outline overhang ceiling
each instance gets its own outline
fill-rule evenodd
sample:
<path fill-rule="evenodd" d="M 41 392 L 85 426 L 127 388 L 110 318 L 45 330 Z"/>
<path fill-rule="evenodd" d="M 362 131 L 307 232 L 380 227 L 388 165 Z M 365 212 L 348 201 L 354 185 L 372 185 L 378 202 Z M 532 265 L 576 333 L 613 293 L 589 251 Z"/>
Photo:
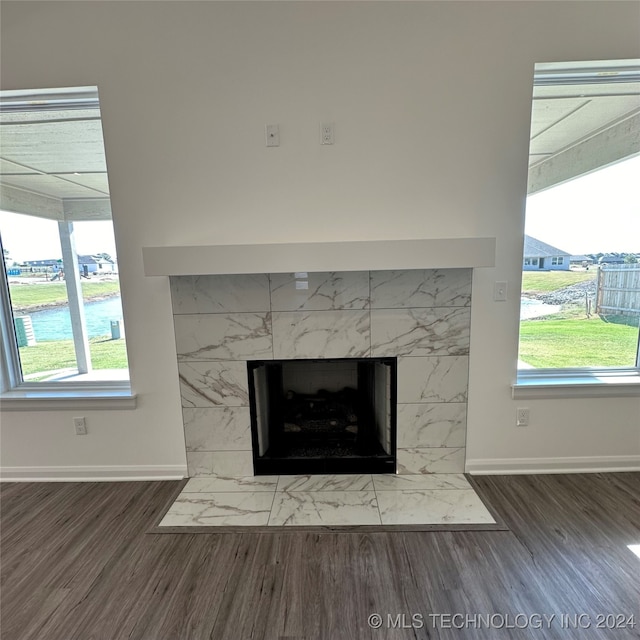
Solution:
<path fill-rule="evenodd" d="M 90 220 L 111 218 L 109 188 L 99 107 L 96 88 L 84 87 L 61 93 L 49 89 L 35 96 L 21 91 L 2 92 L 0 119 L 0 209 L 62 220 Z M 591 63 L 587 69 L 577 63 L 573 65 L 537 65 L 532 110 L 528 193 L 535 193 L 623 159 L 640 153 L 640 60 L 621 63 Z"/>
<path fill-rule="evenodd" d="M 536 66 L 536 80 L 533 93 L 529 163 L 529 194 L 543 190 L 640 153 L 640 61 L 589 63 L 588 68 L 578 63 L 563 65 L 545 64 Z"/>
<path fill-rule="evenodd" d="M 60 93 L 53 90 L 47 90 L 36 95 L 20 91 L 2 92 L 0 103 L 0 209 L 60 220 L 94 220 L 111 218 L 109 188 L 99 105 L 96 87 L 82 87 Z"/>

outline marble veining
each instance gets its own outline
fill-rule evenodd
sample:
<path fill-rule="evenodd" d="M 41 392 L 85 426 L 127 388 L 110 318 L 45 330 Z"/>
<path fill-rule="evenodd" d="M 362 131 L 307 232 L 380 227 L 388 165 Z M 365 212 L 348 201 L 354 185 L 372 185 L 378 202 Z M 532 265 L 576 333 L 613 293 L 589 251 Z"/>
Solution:
<path fill-rule="evenodd" d="M 278 526 L 307 525 L 370 525 L 381 524 L 375 491 L 317 491 L 315 492 L 276 492 L 272 510 L 269 520 L 269 525 Z"/>
<path fill-rule="evenodd" d="M 228 493 L 220 492 L 218 493 L 195 493 L 181 494 L 176 500 L 161 522 L 159 526 L 182 526 L 187 525 L 196 526 L 267 525 L 273 502 L 273 494 L 264 492 L 244 492 Z"/>
<path fill-rule="evenodd" d="M 397 395 L 398 403 L 466 402 L 467 396 L 468 362 L 468 356 L 434 356 L 430 357 L 404 357 L 398 358 L 398 386 Z"/>
<path fill-rule="evenodd" d="M 239 406 L 249 406 L 249 398 L 246 362 L 225 361 L 221 362 L 199 362 L 179 363 L 178 367 L 182 402 L 182 407 Z"/>
<path fill-rule="evenodd" d="M 345 310 L 339 311 L 273 312 L 273 351 L 275 359 L 365 357 L 370 355 L 370 327 L 368 311 Z"/>
<path fill-rule="evenodd" d="M 260 491 L 275 492 L 277 485 L 280 476 L 264 476 L 230 477 L 214 476 L 212 477 L 195 477 L 190 479 L 182 490 L 182 494 L 189 493 L 208 493 L 221 492 L 225 493 L 234 492 L 253 492 Z"/>
<path fill-rule="evenodd" d="M 465 447 L 466 435 L 466 403 L 416 403 L 414 404 L 402 404 L 397 406 L 397 445 L 404 448 L 419 447 Z"/>
<path fill-rule="evenodd" d="M 371 271 L 371 307 L 375 309 L 386 308 L 417 308 L 421 307 L 470 306 L 471 302 L 471 269 L 437 269 L 433 270 Z"/>
<path fill-rule="evenodd" d="M 466 308 L 434 308 L 432 309 L 388 309 L 371 311 L 371 348 L 373 357 L 395 356 L 466 355 L 469 351 L 470 329 L 470 310 Z"/>
<path fill-rule="evenodd" d="M 474 491 L 470 490 L 392 491 L 382 491 L 377 493 L 378 502 L 382 524 L 440 524 L 449 523 L 466 524 L 475 523 L 486 524 L 495 523 L 494 519 Z"/>
<path fill-rule="evenodd" d="M 308 492 L 313 491 L 359 491 L 374 490 L 372 477 L 369 473 L 364 475 L 358 474 L 351 475 L 341 474 L 326 475 L 297 475 L 281 476 L 278 483 L 277 490 L 291 492 L 304 491 Z"/>
<path fill-rule="evenodd" d="M 369 272 L 327 272 L 329 273 L 283 274 L 270 274 L 271 292 L 271 310 L 276 311 L 323 310 L 356 309 L 365 309 L 369 307 Z"/>
<path fill-rule="evenodd" d="M 253 274 L 251 275 L 213 275 L 191 276 L 174 276 L 170 278 L 171 295 L 174 314 L 221 313 L 252 312 L 266 312 L 270 310 L 269 282 L 268 274 Z"/>
<path fill-rule="evenodd" d="M 187 451 L 245 450 L 251 451 L 252 447 L 250 427 L 250 411 L 248 407 L 216 407 L 212 408 L 183 408 L 186 447 Z"/>
<path fill-rule="evenodd" d="M 464 470 L 464 459 L 465 449 L 461 447 L 459 448 L 444 448 L 419 448 L 405 449 L 399 448 L 397 451 L 397 470 L 398 474 L 419 474 L 442 473 L 462 473 Z"/>
<path fill-rule="evenodd" d="M 375 474 L 372 476 L 376 492 L 383 491 L 389 491 L 410 490 L 414 491 L 431 490 L 448 490 L 471 489 L 471 486 L 462 473 L 439 473 L 435 474 L 418 474 L 414 475 L 384 474 Z"/>
<path fill-rule="evenodd" d="M 271 313 L 237 313 L 235 314 L 210 314 L 178 315 L 174 317 L 178 361 L 235 360 L 273 358 L 271 339 Z"/>

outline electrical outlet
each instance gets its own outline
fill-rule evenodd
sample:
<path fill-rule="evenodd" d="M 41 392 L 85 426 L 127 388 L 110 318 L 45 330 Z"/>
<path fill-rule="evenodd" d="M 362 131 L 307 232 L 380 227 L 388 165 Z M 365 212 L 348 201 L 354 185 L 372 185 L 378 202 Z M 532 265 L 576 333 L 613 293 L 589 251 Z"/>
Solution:
<path fill-rule="evenodd" d="M 87 435 L 86 421 L 84 417 L 75 417 L 73 419 L 76 435 Z"/>
<path fill-rule="evenodd" d="M 517 408 L 516 419 L 516 426 L 520 427 L 524 427 L 529 425 L 529 421 L 530 415 L 529 408 Z"/>
<path fill-rule="evenodd" d="M 334 145 L 334 125 L 331 123 L 323 123 L 320 128 L 321 140 L 321 145 Z"/>

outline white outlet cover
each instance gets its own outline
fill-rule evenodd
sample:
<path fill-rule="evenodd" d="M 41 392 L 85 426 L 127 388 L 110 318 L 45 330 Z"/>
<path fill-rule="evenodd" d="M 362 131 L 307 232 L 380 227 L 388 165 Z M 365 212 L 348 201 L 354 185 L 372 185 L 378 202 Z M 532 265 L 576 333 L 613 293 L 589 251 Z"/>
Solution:
<path fill-rule="evenodd" d="M 334 145 L 334 127 L 333 123 L 322 123 L 320 129 L 320 140 L 322 145 Z"/>
<path fill-rule="evenodd" d="M 494 301 L 506 301 L 508 292 L 508 283 L 505 281 L 497 281 L 494 285 Z"/>
<path fill-rule="evenodd" d="M 265 129 L 266 147 L 278 147 L 280 144 L 279 124 L 265 124 Z"/>

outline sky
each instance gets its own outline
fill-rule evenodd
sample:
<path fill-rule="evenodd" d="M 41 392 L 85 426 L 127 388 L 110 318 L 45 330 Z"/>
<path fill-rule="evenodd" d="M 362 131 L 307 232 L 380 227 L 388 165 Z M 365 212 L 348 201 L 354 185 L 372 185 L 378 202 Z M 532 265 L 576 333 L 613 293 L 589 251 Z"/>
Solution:
<path fill-rule="evenodd" d="M 15 261 L 19 263 L 28 260 L 51 259 L 58 259 L 62 257 L 59 239 L 57 222 L 24 215 L 0 211 L 0 232 L 4 249 L 9 251 L 10 265 Z M 76 238 L 76 252 L 81 255 L 94 255 L 100 253 L 108 253 L 112 258 L 116 256 L 115 242 L 113 231 L 113 225 L 111 221 L 74 222 L 74 234 Z"/>
<path fill-rule="evenodd" d="M 640 253 L 640 155 L 634 157 L 531 196 L 527 199 L 525 233 L 574 255 L 603 252 Z M 12 261 L 61 258 L 61 253 L 56 222 L 0 211 L 0 230 L 4 248 L 8 250 Z M 95 221 L 75 223 L 77 253 L 82 254 L 107 253 L 115 258 L 116 253 L 112 221 Z"/>
<path fill-rule="evenodd" d="M 573 255 L 603 252 L 640 253 L 640 155 L 639 155 L 531 196 L 527 199 L 525 233 Z"/>

